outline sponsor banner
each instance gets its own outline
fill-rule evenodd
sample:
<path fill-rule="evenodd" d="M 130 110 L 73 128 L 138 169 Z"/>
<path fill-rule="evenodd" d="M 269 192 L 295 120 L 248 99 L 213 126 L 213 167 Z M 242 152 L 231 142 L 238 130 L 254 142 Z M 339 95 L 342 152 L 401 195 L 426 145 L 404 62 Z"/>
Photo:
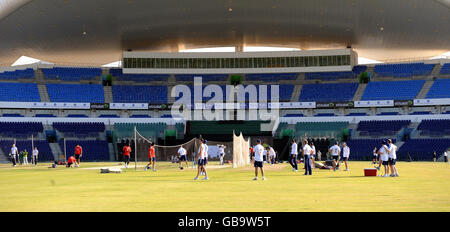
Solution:
<path fill-rule="evenodd" d="M 413 100 L 394 100 L 394 106 L 412 106 L 413 104 Z"/>
<path fill-rule="evenodd" d="M 419 106 L 436 105 L 450 105 L 450 98 L 438 98 L 434 99 L 415 99 L 413 102 L 414 106 Z"/>
<path fill-rule="evenodd" d="M 139 110 L 139 109 L 143 110 L 147 110 L 149 108 L 148 103 L 110 103 L 110 109 L 134 109 Z"/>
<path fill-rule="evenodd" d="M 91 109 L 105 109 L 105 110 L 109 109 L 109 103 L 91 103 L 90 106 Z"/>
<path fill-rule="evenodd" d="M 148 109 L 151 110 L 170 110 L 172 106 L 172 104 L 148 104 Z"/>
<path fill-rule="evenodd" d="M 394 106 L 394 100 L 371 100 L 369 101 L 355 101 L 354 103 L 354 107 L 387 107 Z"/>
<path fill-rule="evenodd" d="M 74 103 L 52 102 L 0 102 L 0 108 L 4 108 L 23 109 L 90 109 L 90 103 Z"/>
<path fill-rule="evenodd" d="M 352 108 L 354 107 L 354 103 L 352 102 L 317 102 L 316 104 L 316 108 Z"/>
<path fill-rule="evenodd" d="M 288 109 L 292 109 L 311 108 L 316 108 L 316 102 L 280 102 L 278 103 L 268 103 L 268 107 L 271 108 Z"/>

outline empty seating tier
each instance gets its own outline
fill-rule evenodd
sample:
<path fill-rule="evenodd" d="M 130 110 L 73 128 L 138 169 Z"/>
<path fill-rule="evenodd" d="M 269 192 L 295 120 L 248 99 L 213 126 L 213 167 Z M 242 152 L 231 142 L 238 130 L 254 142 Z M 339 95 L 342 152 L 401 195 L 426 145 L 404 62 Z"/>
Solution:
<path fill-rule="evenodd" d="M 296 80 L 298 76 L 298 73 L 266 73 L 264 74 L 247 74 L 246 77 L 246 81 L 257 81 L 272 82 L 276 82 L 284 80 Z"/>
<path fill-rule="evenodd" d="M 401 129 L 408 126 L 409 125 L 411 121 L 409 120 L 378 120 L 376 121 L 360 121 L 358 124 L 357 130 L 360 131 L 360 135 L 381 136 L 392 136 Z"/>
<path fill-rule="evenodd" d="M 102 71 L 101 68 L 89 68 L 67 67 L 55 67 L 53 68 L 45 68 L 41 69 L 46 79 L 57 79 L 65 81 L 73 81 L 88 80 L 92 80 L 99 76 L 101 76 Z"/>
<path fill-rule="evenodd" d="M 408 153 L 413 159 L 418 160 L 432 160 L 433 151 L 437 153 L 438 157 L 448 148 L 450 147 L 450 139 L 446 138 L 437 138 L 435 139 L 411 139 L 406 141 L 400 148 L 398 153 L 399 153 L 401 157 L 408 157 Z"/>
<path fill-rule="evenodd" d="M 147 103 L 160 104 L 167 103 L 167 90 L 168 92 L 167 86 L 151 86 L 137 85 L 133 86 L 129 85 L 113 85 L 112 87 L 113 97 L 113 101 L 117 103 Z"/>
<path fill-rule="evenodd" d="M 414 75 L 429 75 L 434 67 L 435 64 L 413 63 L 408 63 L 406 64 L 379 64 L 375 65 L 374 70 L 374 72 L 381 76 L 407 77 L 410 77 Z"/>
<path fill-rule="evenodd" d="M 80 122 L 54 122 L 53 125 L 54 129 L 58 130 L 58 131 L 66 133 L 81 134 L 89 134 L 93 133 L 104 132 L 105 131 L 105 127 L 104 123 L 100 122 L 88 122 L 84 123 Z"/>
<path fill-rule="evenodd" d="M 32 134 L 36 136 L 39 133 L 43 132 L 43 126 L 41 122 L 0 122 L 0 135 L 6 136 L 9 137 L 27 137 L 32 135 Z"/>
<path fill-rule="evenodd" d="M 228 77 L 228 74 L 177 74 L 175 75 L 176 81 L 193 81 L 194 79 L 194 77 L 200 77 L 202 78 L 202 82 L 219 81 L 227 81 Z"/>
<path fill-rule="evenodd" d="M 142 82 L 161 81 L 168 81 L 168 80 L 170 76 L 169 74 L 124 74 L 121 69 L 110 69 L 110 74 L 115 77 L 116 77 L 118 81 L 127 81 Z"/>
<path fill-rule="evenodd" d="M 32 83 L 0 83 L 0 101 L 26 102 L 40 102 L 41 100 L 38 89 L 36 84 Z"/>
<path fill-rule="evenodd" d="M 35 76 L 34 70 L 30 68 L 26 68 L 28 69 L 22 70 L 8 71 L 0 72 L 0 80 L 18 80 L 19 78 L 26 79 L 34 78 Z"/>
<path fill-rule="evenodd" d="M 428 92 L 426 96 L 426 98 L 450 98 L 450 79 L 436 79 Z"/>
<path fill-rule="evenodd" d="M 365 90 L 361 100 L 410 100 L 415 98 L 420 91 L 424 84 L 426 80 L 410 80 L 408 81 L 391 81 L 373 82 L 369 82 Z"/>
<path fill-rule="evenodd" d="M 66 155 L 66 159 L 74 154 L 74 150 L 76 145 L 80 145 L 83 149 L 83 153 L 82 160 L 87 161 L 101 161 L 108 160 L 110 159 L 109 155 L 109 151 L 108 144 L 106 141 L 88 140 L 66 140 L 66 149 L 67 153 Z M 62 151 L 64 151 L 64 142 L 62 139 L 59 143 L 60 146 Z"/>
<path fill-rule="evenodd" d="M 340 83 L 338 84 L 307 84 L 303 85 L 300 96 L 299 97 L 299 101 L 309 101 L 326 102 L 333 101 L 331 102 L 342 101 L 348 101 L 352 100 L 358 86 L 358 83 Z"/>
<path fill-rule="evenodd" d="M 83 102 L 90 103 L 104 103 L 104 97 L 103 86 L 96 84 L 47 84 L 47 88 L 51 103 L 52 102 L 76 102 L 85 103 Z"/>

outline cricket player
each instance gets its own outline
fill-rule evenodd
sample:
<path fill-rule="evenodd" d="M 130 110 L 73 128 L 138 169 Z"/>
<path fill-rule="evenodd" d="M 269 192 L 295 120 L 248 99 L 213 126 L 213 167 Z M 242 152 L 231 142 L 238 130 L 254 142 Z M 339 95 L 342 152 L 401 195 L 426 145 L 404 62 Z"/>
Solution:
<path fill-rule="evenodd" d="M 312 148 L 309 146 L 308 141 L 306 138 L 304 141 L 304 145 L 302 149 L 303 154 L 304 158 L 305 175 L 312 175 L 311 157 L 311 156 L 313 153 L 314 152 Z"/>
<path fill-rule="evenodd" d="M 187 153 L 186 149 L 184 149 L 181 145 L 179 149 L 178 148 L 178 153 L 180 158 L 179 159 L 179 167 L 181 170 L 182 166 L 182 162 L 184 161 L 186 165 L 186 167 L 188 167 L 187 158 Z"/>
<path fill-rule="evenodd" d="M 74 155 L 75 153 L 76 164 L 75 164 L 78 168 L 80 164 L 80 160 L 82 156 L 83 151 L 81 146 L 77 144 L 75 148 Z"/>
<path fill-rule="evenodd" d="M 219 149 L 218 154 L 219 152 L 220 165 L 223 165 L 224 164 L 223 159 L 225 154 L 225 150 L 226 146 L 222 145 L 219 145 Z"/>
<path fill-rule="evenodd" d="M 397 177 L 399 176 L 398 172 L 396 168 L 396 152 L 398 149 L 398 147 L 394 144 L 393 144 L 391 139 L 388 139 L 387 143 L 388 153 L 388 158 L 389 156 L 388 162 L 391 174 L 390 177 Z"/>
<path fill-rule="evenodd" d="M 151 164 L 152 166 L 152 170 L 155 172 L 156 171 L 155 166 L 156 160 L 154 144 L 153 141 L 150 145 L 150 146 L 148 150 L 148 154 L 149 162 L 146 166 L 144 170 L 150 169 L 149 168 Z"/>
<path fill-rule="evenodd" d="M 12 146 L 10 152 L 14 168 L 16 165 L 16 161 L 19 154 L 18 150 L 15 144 L 12 144 Z"/>
<path fill-rule="evenodd" d="M 336 171 L 336 168 L 338 164 L 339 157 L 341 150 L 342 149 L 338 146 L 338 142 L 336 141 L 334 145 L 329 149 L 330 154 L 331 153 L 333 161 L 333 170 Z"/>
<path fill-rule="evenodd" d="M 204 171 L 205 177 L 204 176 L 203 180 L 208 180 L 207 172 L 205 167 L 206 153 L 206 147 L 204 143 L 204 139 L 202 137 L 200 140 L 200 144 L 198 154 L 197 152 L 198 166 L 197 176 L 193 179 L 197 181 L 200 174 L 200 172 Z"/>
<path fill-rule="evenodd" d="M 37 148 L 38 147 L 34 147 L 33 151 L 32 152 L 32 161 L 35 166 L 37 165 L 38 161 L 38 156 L 39 152 Z"/>
<path fill-rule="evenodd" d="M 271 146 L 267 147 L 268 152 L 269 154 L 270 164 L 273 165 L 274 165 L 276 157 L 276 153 L 273 148 L 274 147 L 269 147 Z"/>
<path fill-rule="evenodd" d="M 377 147 L 374 147 L 373 152 L 373 160 L 372 158 L 373 164 L 376 164 L 377 162 L 378 151 L 377 153 L 378 150 Z"/>
<path fill-rule="evenodd" d="M 130 155 L 131 151 L 132 151 L 130 146 L 126 145 L 123 148 L 123 155 L 125 164 L 125 168 L 128 168 L 128 166 L 130 162 Z"/>
<path fill-rule="evenodd" d="M 385 175 L 382 177 L 388 177 L 389 175 L 389 171 L 388 164 L 389 156 L 388 158 L 389 151 L 387 150 L 386 141 L 383 140 L 382 143 L 382 145 L 378 151 L 378 155 L 380 156 L 379 161 L 379 165 L 377 168 L 379 171 L 382 164 L 383 165 L 385 170 Z"/>
<path fill-rule="evenodd" d="M 258 168 L 259 168 L 261 172 L 262 180 L 265 180 L 264 172 L 263 167 L 264 163 L 263 154 L 265 149 L 264 148 L 261 144 L 261 140 L 259 138 L 257 141 L 257 145 L 254 146 L 254 155 L 252 158 L 252 163 L 254 164 L 255 170 L 255 176 L 253 180 L 255 180 L 255 182 L 258 178 Z"/>
<path fill-rule="evenodd" d="M 311 156 L 311 164 L 312 168 L 315 168 L 315 161 L 316 153 L 316 149 L 313 142 L 309 142 L 311 143 L 309 144 L 313 151 L 313 154 Z"/>
<path fill-rule="evenodd" d="M 291 150 L 289 158 L 289 163 L 290 163 L 292 167 L 294 172 L 297 172 L 298 170 L 297 159 L 298 151 L 297 144 L 294 138 L 293 140 L 292 138 L 291 143 Z"/>
<path fill-rule="evenodd" d="M 343 171 L 349 171 L 348 166 L 348 162 L 347 164 L 349 157 L 350 153 L 350 149 L 345 142 L 343 143 L 342 154 L 346 169 Z"/>

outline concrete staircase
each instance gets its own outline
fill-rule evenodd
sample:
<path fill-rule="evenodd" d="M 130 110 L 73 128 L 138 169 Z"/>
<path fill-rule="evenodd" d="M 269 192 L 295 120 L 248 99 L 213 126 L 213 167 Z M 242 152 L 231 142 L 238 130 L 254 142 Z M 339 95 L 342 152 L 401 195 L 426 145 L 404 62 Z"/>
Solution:
<path fill-rule="evenodd" d="M 434 66 L 430 75 L 433 77 L 434 77 L 438 76 L 442 67 L 440 64 L 435 64 L 435 66 Z"/>
<path fill-rule="evenodd" d="M 103 86 L 104 93 L 104 97 L 105 103 L 112 103 L 113 101 L 112 87 L 110 86 Z"/>
<path fill-rule="evenodd" d="M 424 84 L 422 88 L 419 92 L 416 97 L 416 99 L 423 99 L 425 98 L 427 94 L 434 82 L 433 80 L 427 80 Z"/>
<path fill-rule="evenodd" d="M 362 97 L 367 86 L 367 83 L 362 83 L 364 84 L 359 84 L 354 96 L 352 100 L 355 101 L 360 101 Z"/>
<path fill-rule="evenodd" d="M 295 85 L 294 88 L 291 98 L 291 100 L 289 101 L 294 102 L 298 102 L 299 98 L 303 85 Z"/>
<path fill-rule="evenodd" d="M 47 88 L 45 84 L 39 84 L 37 85 L 39 93 L 41 100 L 41 102 L 50 102 L 50 99 L 48 93 Z"/>
<path fill-rule="evenodd" d="M 54 157 L 54 160 L 58 160 L 59 156 L 63 154 L 63 152 L 60 147 L 58 143 L 49 143 L 49 145 Z"/>

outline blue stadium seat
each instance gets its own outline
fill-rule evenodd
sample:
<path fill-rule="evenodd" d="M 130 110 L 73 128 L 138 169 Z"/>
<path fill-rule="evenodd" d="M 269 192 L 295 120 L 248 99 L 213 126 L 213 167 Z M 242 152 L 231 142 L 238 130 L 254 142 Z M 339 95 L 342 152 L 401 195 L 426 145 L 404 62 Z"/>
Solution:
<path fill-rule="evenodd" d="M 90 103 L 104 103 L 104 97 L 103 86 L 98 84 L 47 84 L 47 88 L 51 103 L 52 102 L 79 102 L 81 103 L 85 102 Z"/>
<path fill-rule="evenodd" d="M 66 133 L 70 133 L 78 135 L 82 135 L 96 133 L 103 132 L 105 131 L 105 127 L 104 123 L 100 122 L 54 122 L 53 125 L 54 129 L 58 130 L 58 131 Z"/>
<path fill-rule="evenodd" d="M 81 140 L 66 140 L 66 150 L 67 148 L 66 160 L 69 156 L 73 155 L 74 151 L 76 145 L 80 145 L 83 149 L 83 153 L 82 160 L 89 161 L 102 161 L 109 160 L 109 152 L 108 143 L 105 141 L 82 140 Z M 64 142 L 62 139 L 59 143 L 59 144 L 62 150 L 64 150 Z"/>
<path fill-rule="evenodd" d="M 101 76 L 102 71 L 101 68 L 89 68 L 67 67 L 55 67 L 53 68 L 43 68 L 42 71 L 46 79 L 57 79 L 65 81 L 73 81 L 88 80 L 92 80 L 99 76 Z"/>
<path fill-rule="evenodd" d="M 403 128 L 408 126 L 411 121 L 409 120 L 378 120 L 374 121 L 360 121 L 358 124 L 357 130 L 360 131 L 360 135 L 379 136 L 383 136 L 387 135 L 391 136 L 395 135 L 396 132 Z"/>
<path fill-rule="evenodd" d="M 450 139 L 446 138 L 429 138 L 427 139 L 412 139 L 406 140 L 404 144 L 399 149 L 398 154 L 403 157 L 407 157 L 408 152 L 412 158 L 416 160 L 431 160 L 433 152 L 436 152 L 439 157 L 446 149 L 450 147 Z"/>
<path fill-rule="evenodd" d="M 410 100 L 415 98 L 420 91 L 426 80 L 409 80 L 407 81 L 389 81 L 373 82 L 369 82 L 365 90 L 361 100 Z"/>
<path fill-rule="evenodd" d="M 202 82 L 219 81 L 227 81 L 228 77 L 228 74 L 177 74 L 175 75 L 176 81 L 193 81 L 194 79 L 194 77 L 202 77 Z"/>
<path fill-rule="evenodd" d="M 431 74 L 432 69 L 434 68 L 435 64 L 413 63 L 408 63 L 406 64 L 379 64 L 375 65 L 374 70 L 374 72 L 381 76 L 407 77 L 410 77 L 414 75 L 427 75 Z"/>
<path fill-rule="evenodd" d="M 1 135 L 9 137 L 27 137 L 32 135 L 33 134 L 35 136 L 39 133 L 43 132 L 43 127 L 42 123 L 38 122 L 0 122 L 0 135 Z"/>
<path fill-rule="evenodd" d="M 37 86 L 35 83 L 0 83 L 0 101 L 26 102 L 40 102 L 41 100 Z"/>
<path fill-rule="evenodd" d="M 304 84 L 299 97 L 299 101 L 309 101 L 326 102 L 330 101 L 334 102 L 339 101 L 348 101 L 352 100 L 358 86 L 358 83 L 341 83 L 337 84 Z"/>
<path fill-rule="evenodd" d="M 446 75 L 450 74 L 450 63 L 446 63 L 441 67 L 440 74 L 442 75 Z"/>
<path fill-rule="evenodd" d="M 450 98 L 450 79 L 438 79 L 434 81 L 434 82 L 426 96 L 426 98 Z"/>
<path fill-rule="evenodd" d="M 136 86 L 128 85 L 113 85 L 112 88 L 113 97 L 113 101 L 117 103 L 147 103 L 160 104 L 167 103 L 167 90 L 168 92 L 167 86 L 154 86 L 134 85 Z"/>
<path fill-rule="evenodd" d="M 7 71 L 1 72 L 0 73 L 0 80 L 18 80 L 19 78 L 24 79 L 30 79 L 35 77 L 34 69 L 28 68 L 24 70 Z"/>
<path fill-rule="evenodd" d="M 116 69 L 118 68 L 114 69 L 110 69 L 110 74 L 115 77 L 116 77 L 118 81 L 129 81 L 142 82 L 161 81 L 167 81 L 171 75 L 167 74 L 123 74 L 122 69 Z"/>
<path fill-rule="evenodd" d="M 246 74 L 246 81 L 257 81 L 272 82 L 276 82 L 284 80 L 296 80 L 298 76 L 298 73 L 265 73 L 261 74 Z"/>

